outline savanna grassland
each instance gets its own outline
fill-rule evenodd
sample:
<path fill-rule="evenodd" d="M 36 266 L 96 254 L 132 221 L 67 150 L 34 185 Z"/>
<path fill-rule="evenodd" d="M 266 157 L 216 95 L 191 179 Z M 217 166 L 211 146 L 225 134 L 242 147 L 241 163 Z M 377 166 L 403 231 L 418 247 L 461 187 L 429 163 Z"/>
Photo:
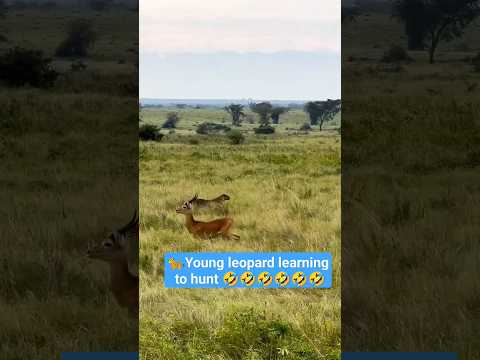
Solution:
<path fill-rule="evenodd" d="M 159 142 L 141 142 L 140 147 L 140 274 L 141 278 L 140 317 L 140 354 L 142 360 L 170 359 L 339 359 L 340 344 L 340 136 L 334 125 L 339 123 L 339 117 L 331 122 L 325 131 L 300 132 L 297 128 L 308 120 L 302 111 L 292 111 L 281 117 L 279 128 L 274 135 L 255 135 L 252 130 L 253 124 L 244 123 L 238 128 L 246 137 L 244 144 L 232 145 L 226 135 L 201 135 L 194 133 L 195 126 L 206 121 L 230 125 L 229 115 L 220 108 L 190 109 L 180 111 L 181 119 L 175 131 L 161 130 L 166 136 Z M 163 289 L 163 254 L 168 251 L 328 251 L 333 254 L 334 286 L 328 290 L 179 289 Z M 204 240 L 192 237 L 185 228 L 183 215 L 175 214 L 175 208 L 196 193 L 207 199 L 226 192 L 231 197 L 227 210 L 235 222 L 235 232 L 242 237 L 238 241 L 218 239 Z M 143 108 L 142 122 L 161 125 L 170 109 Z M 221 211 L 216 213 L 206 212 L 195 214 L 196 218 L 206 221 L 223 215 Z"/>
<path fill-rule="evenodd" d="M 107 265 L 86 259 L 86 250 L 89 242 L 98 242 L 110 231 L 126 223 L 137 205 L 137 162 L 138 144 L 136 140 L 138 117 L 136 56 L 130 49 L 136 49 L 138 25 L 137 14 L 126 10 L 110 11 L 96 14 L 87 9 L 17 10 L 10 9 L 0 21 L 6 41 L 0 43 L 0 56 L 15 46 L 43 51 L 44 55 L 53 59 L 52 66 L 60 74 L 53 86 L 47 89 L 28 87 L 7 87 L 3 82 L 0 91 L 0 203 L 0 258 L 2 273 L 0 277 L 0 357 L 6 360 L 21 359 L 58 360 L 62 351 L 136 351 L 138 342 L 137 322 L 128 318 L 126 311 L 118 306 L 108 289 L 109 279 Z M 70 70 L 70 64 L 78 59 L 61 59 L 54 57 L 55 48 L 65 35 L 65 23 L 78 17 L 91 18 L 99 41 L 91 48 L 93 56 L 83 60 L 87 65 L 86 69 L 77 72 Z"/>
<path fill-rule="evenodd" d="M 478 359 L 480 355 L 479 330 L 480 289 L 478 281 L 479 260 L 480 148 L 480 106 L 478 102 L 480 75 L 471 62 L 478 52 L 478 23 L 470 25 L 464 37 L 440 45 L 436 64 L 429 64 L 426 52 L 408 51 L 411 61 L 381 62 L 383 54 L 392 44 L 407 47 L 402 25 L 387 14 L 365 13 L 343 27 L 342 108 L 344 116 L 342 126 L 342 213 L 342 345 L 345 351 L 459 351 L 461 359 Z"/>

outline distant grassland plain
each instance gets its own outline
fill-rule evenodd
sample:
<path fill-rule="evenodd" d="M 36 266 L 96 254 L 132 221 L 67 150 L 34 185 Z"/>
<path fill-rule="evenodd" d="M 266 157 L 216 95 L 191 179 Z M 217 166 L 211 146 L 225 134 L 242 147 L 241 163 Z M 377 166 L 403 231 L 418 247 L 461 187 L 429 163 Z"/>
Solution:
<path fill-rule="evenodd" d="M 201 122 L 212 122 L 230 125 L 229 115 L 221 109 L 184 109 L 179 112 L 182 119 L 175 131 L 163 130 L 165 136 L 160 143 L 148 142 L 140 144 L 140 207 L 141 217 L 140 240 L 141 309 L 140 322 L 140 348 L 142 360 L 169 359 L 338 359 L 340 350 L 340 138 L 338 130 L 339 118 L 329 123 L 326 131 L 299 132 L 297 128 L 308 120 L 306 114 L 298 109 L 282 116 L 276 135 L 255 136 L 251 130 L 259 124 L 244 124 L 237 128 L 247 136 L 243 145 L 231 145 L 225 135 L 198 135 L 194 130 Z M 330 251 L 333 256 L 334 287 L 328 290 L 172 289 L 163 289 L 163 254 L 169 251 Z M 221 239 L 203 240 L 192 237 L 184 227 L 184 216 L 175 214 L 175 208 L 195 193 L 207 199 L 225 193 L 229 194 L 228 212 L 235 222 L 234 232 L 241 236 L 239 241 Z M 161 125 L 169 112 L 179 109 L 145 108 L 141 113 L 143 122 Z M 204 221 L 222 216 L 222 210 L 215 213 L 202 211 L 195 217 Z"/>

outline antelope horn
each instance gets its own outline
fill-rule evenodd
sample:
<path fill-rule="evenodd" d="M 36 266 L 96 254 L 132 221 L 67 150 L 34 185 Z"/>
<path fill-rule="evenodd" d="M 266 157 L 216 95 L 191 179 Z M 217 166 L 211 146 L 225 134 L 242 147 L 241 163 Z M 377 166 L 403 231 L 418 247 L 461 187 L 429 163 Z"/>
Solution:
<path fill-rule="evenodd" d="M 118 232 L 123 233 L 127 232 L 129 230 L 137 225 L 138 225 L 139 220 L 137 212 L 137 211 L 135 208 L 134 214 L 132 218 L 129 222 L 129 223 L 124 226 L 118 230 Z"/>

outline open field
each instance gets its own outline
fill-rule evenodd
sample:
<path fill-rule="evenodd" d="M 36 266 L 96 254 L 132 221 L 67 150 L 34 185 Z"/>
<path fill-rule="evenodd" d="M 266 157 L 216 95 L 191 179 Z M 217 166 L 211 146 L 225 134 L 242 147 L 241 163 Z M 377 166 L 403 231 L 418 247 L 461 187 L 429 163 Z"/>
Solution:
<path fill-rule="evenodd" d="M 464 38 L 442 45 L 438 54 L 438 64 L 428 65 L 426 52 L 408 52 L 414 61 L 408 64 L 402 62 L 399 71 L 390 71 L 380 61 L 382 54 L 392 44 L 407 45 L 399 24 L 386 15 L 372 14 L 349 24 L 343 32 L 344 60 L 342 71 L 342 95 L 344 119 L 342 125 L 342 168 L 346 175 L 342 183 L 343 199 L 349 199 L 342 206 L 342 345 L 346 351 L 459 351 L 461 359 L 478 359 L 480 355 L 478 338 L 479 324 L 478 248 L 480 187 L 479 183 L 480 107 L 478 102 L 480 75 L 467 60 L 475 56 L 479 49 L 471 34 L 478 36 L 478 27 L 473 24 Z"/>
<path fill-rule="evenodd" d="M 185 129 L 189 135 L 170 134 L 159 143 L 141 143 L 140 148 L 140 201 L 141 217 L 140 240 L 141 301 L 140 334 L 141 359 L 338 359 L 340 347 L 340 138 L 336 130 L 299 136 L 289 136 L 284 133 L 271 137 L 248 135 L 244 145 L 230 145 L 225 136 L 202 136 Z M 197 289 L 178 290 L 162 288 L 163 259 L 161 254 L 168 251 L 329 251 L 333 253 L 334 288 L 326 291 L 288 290 Z M 195 239 L 185 229 L 183 216 L 175 214 L 175 207 L 196 192 L 205 197 L 211 197 L 225 192 L 231 196 L 227 212 L 235 220 L 235 231 L 242 238 L 238 241 Z M 205 112 L 191 109 L 184 118 L 204 118 Z M 201 219 L 211 219 L 214 214 L 203 213 L 196 215 Z M 188 143 L 184 138 L 199 139 L 194 145 Z M 221 117 L 221 109 L 216 112 Z"/>
<path fill-rule="evenodd" d="M 112 230 L 124 224 L 130 217 L 137 204 L 137 96 L 122 90 L 124 85 L 136 81 L 133 54 L 129 63 L 116 65 L 119 53 L 115 53 L 113 44 L 105 53 L 102 49 L 104 45 L 100 39 L 94 51 L 96 59 L 86 59 L 87 70 L 77 73 L 70 72 L 68 61 L 54 59 L 54 66 L 61 74 L 53 88 L 46 90 L 27 88 L 0 88 L 0 157 L 3 165 L 0 174 L 0 237 L 2 273 L 0 280 L 0 357 L 5 360 L 24 359 L 52 360 L 65 351 L 136 351 L 138 342 L 137 321 L 128 318 L 126 312 L 117 305 L 109 290 L 109 276 L 106 264 L 88 260 L 86 256 L 87 243 L 100 241 Z M 0 25 L 7 28 L 5 35 L 9 41 L 0 43 L 1 53 L 14 46 L 43 49 L 48 57 L 64 36 L 63 23 L 78 16 L 91 17 L 90 12 L 25 11 L 10 11 Z M 122 40 L 125 45 L 123 53 L 129 54 L 128 48 L 133 46 L 131 37 L 123 37 L 137 33 L 136 14 L 110 12 L 95 17 L 94 24 L 101 24 L 102 31 L 121 22 L 124 26 L 120 35 L 115 28 L 110 29 L 111 36 Z"/>

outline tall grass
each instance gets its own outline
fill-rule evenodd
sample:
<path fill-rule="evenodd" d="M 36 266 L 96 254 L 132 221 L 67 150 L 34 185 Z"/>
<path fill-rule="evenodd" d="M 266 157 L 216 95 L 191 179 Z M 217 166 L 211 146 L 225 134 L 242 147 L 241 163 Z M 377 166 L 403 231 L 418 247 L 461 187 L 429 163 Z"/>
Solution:
<path fill-rule="evenodd" d="M 227 139 L 195 145 L 171 142 L 156 144 L 140 144 L 140 247 L 141 295 L 140 352 L 143 359 L 335 359 L 339 357 L 340 341 L 340 194 L 339 190 L 340 158 L 340 141 L 338 135 L 330 134 L 326 136 L 297 137 L 284 135 L 271 139 L 256 140 L 250 136 L 244 145 L 229 145 Z M 164 289 L 162 283 L 163 263 L 162 254 L 168 251 L 329 251 L 333 253 L 334 287 L 330 290 L 181 289 Z M 225 192 L 231 196 L 227 211 L 235 222 L 235 232 L 242 236 L 238 242 L 219 239 L 203 240 L 193 238 L 185 229 L 183 216 L 175 214 L 175 207 L 196 192 L 208 198 Z M 195 215 L 200 219 L 207 220 L 224 214 L 203 212 Z"/>
<path fill-rule="evenodd" d="M 106 37 L 98 43 L 93 53 L 102 54 L 104 62 L 87 59 L 88 67 L 81 75 L 68 71 L 69 63 L 54 61 L 54 67 L 63 75 L 49 91 L 28 88 L 0 89 L 0 158 L 2 166 L 0 173 L 0 268 L 0 351 L 2 359 L 11 360 L 23 358 L 45 360 L 59 357 L 63 351 L 136 351 L 138 343 L 138 322 L 129 319 L 125 311 L 118 306 L 109 291 L 109 276 L 107 265 L 87 260 L 85 255 L 88 243 L 102 240 L 108 232 L 126 223 L 137 204 L 138 109 L 136 95 L 124 90 L 123 84 L 136 79 L 133 63 L 115 67 L 119 53 L 114 51 L 119 44 L 130 44 L 130 39 L 118 39 L 115 32 L 111 36 L 120 42 L 102 50 Z M 79 11 L 12 11 L 2 21 L 2 26 L 16 30 L 7 32 L 8 42 L 1 42 L 0 53 L 13 46 L 40 48 L 50 57 L 64 35 L 63 25 L 74 16 L 89 16 Z M 99 26 L 125 20 L 125 15 L 112 12 L 107 16 L 110 22 L 105 22 L 105 17 L 97 17 Z M 121 30 L 134 35 L 137 30 L 124 25 Z M 105 72 L 106 64 L 112 69 Z"/>
<path fill-rule="evenodd" d="M 415 62 L 404 67 L 401 73 L 383 73 L 375 63 L 380 58 L 377 50 L 362 54 L 370 58 L 362 62 L 353 61 L 343 66 L 343 113 L 342 164 L 345 174 L 342 181 L 343 202 L 342 207 L 342 345 L 344 351 L 457 351 L 461 359 L 477 359 L 480 355 L 480 345 L 477 334 L 479 329 L 478 247 L 480 188 L 479 183 L 480 107 L 475 98 L 479 96 L 471 85 L 480 80 L 470 65 L 458 59 L 458 54 L 444 51 L 438 57 L 444 61 L 432 66 L 424 64 L 423 54 L 413 54 Z M 346 34 L 354 39 L 352 30 L 365 36 L 372 30 L 364 26 L 371 21 L 364 18 Z M 397 24 L 384 24 L 386 31 L 378 31 L 376 36 L 386 37 L 397 30 Z M 358 55 L 352 42 L 349 55 Z"/>

